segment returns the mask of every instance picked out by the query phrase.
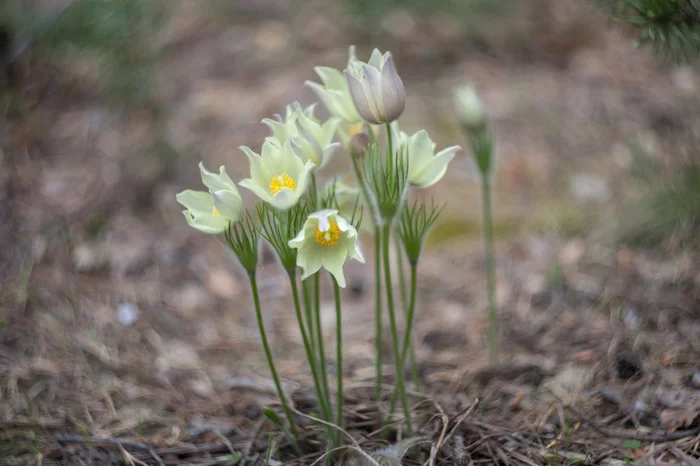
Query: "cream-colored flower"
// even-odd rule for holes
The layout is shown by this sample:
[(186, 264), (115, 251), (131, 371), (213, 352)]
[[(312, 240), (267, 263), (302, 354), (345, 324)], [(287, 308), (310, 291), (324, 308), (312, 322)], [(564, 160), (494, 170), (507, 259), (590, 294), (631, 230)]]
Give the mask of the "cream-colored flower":
[(248, 156), (250, 163), (250, 169), (251, 177), (240, 182), (240, 186), (249, 189), (264, 201), (281, 210), (285, 210), (295, 205), (306, 190), (310, 173), (316, 165), (310, 160), (305, 163), (302, 159), (295, 154), (289, 140), (282, 146), (276, 138), (266, 138), (259, 155), (246, 146), (240, 146), (241, 150)]
[[(355, 124), (362, 123), (363, 121), (356, 108), (350, 93), (348, 81), (341, 70), (322, 66), (313, 68), (323, 83), (323, 85), (310, 81), (306, 81), (306, 85), (314, 91), (332, 115), (340, 118), (349, 124)], [(349, 60), (354, 59), (354, 47), (350, 47)]]
[(399, 129), (398, 122), (394, 122), (391, 126), (393, 144), (397, 151), (402, 149), (406, 152), (408, 159), (408, 179), (412, 185), (422, 188), (428, 187), (436, 183), (445, 175), (449, 163), (455, 156), (461, 146), (451, 146), (435, 154), (436, 145), (430, 138), (425, 130), (421, 130), (410, 136)]
[(322, 267), (326, 268), (336, 279), (340, 287), (345, 287), (346, 283), (343, 272), (343, 266), (348, 258), (355, 259), (363, 263), (365, 262), (359, 247), (357, 232), (344, 218), (338, 215), (338, 211), (329, 209), (316, 212), (310, 215), (298, 235), (288, 243), (290, 247), (298, 249), (297, 258), (297, 265), (303, 269), (302, 280), (315, 273)]
[(188, 190), (178, 193), (176, 197), (177, 201), (186, 208), (183, 213), (189, 225), (201, 231), (211, 234), (219, 234), (228, 228), (229, 223), (235, 222), (240, 218), (243, 208), (243, 202), (235, 185), (226, 172), (224, 166), (220, 167), (219, 174), (212, 173), (206, 170), (201, 161), (199, 166), (203, 183), (210, 192)]
[(341, 144), (333, 142), (336, 130), (341, 120), (336, 117), (332, 117), (322, 124), (314, 115), (314, 104), (303, 110), (299, 103), (295, 102), (294, 104), (286, 107), (286, 114), (284, 119), (277, 114), (277, 121), (267, 118), (261, 121), (272, 129), (273, 137), (279, 141), (280, 145), (284, 145), (287, 141), (291, 141), (291, 145), (295, 152), (304, 162), (311, 160), (318, 167), (323, 166)]
[(391, 52), (387, 52), (383, 55), (375, 48), (368, 63), (361, 62), (357, 60), (350, 60), (348, 67), (344, 72), (347, 78), (352, 98), (358, 112), (366, 122), (376, 124), (390, 123), (395, 120), (403, 113), (405, 105), (405, 92), (403, 84), (396, 70)]
[(485, 126), (485, 118), (482, 106), (474, 87), (465, 85), (454, 90), (454, 95), (455, 105), (460, 122), (463, 127), (470, 132), (477, 131)]

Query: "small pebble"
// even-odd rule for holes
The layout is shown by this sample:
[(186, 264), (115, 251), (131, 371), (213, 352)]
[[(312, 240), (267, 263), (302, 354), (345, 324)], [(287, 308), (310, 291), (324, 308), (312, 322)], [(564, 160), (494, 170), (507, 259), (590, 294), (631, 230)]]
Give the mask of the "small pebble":
[(137, 307), (132, 303), (121, 303), (117, 309), (117, 319), (122, 325), (127, 326), (131, 326), (138, 319), (139, 315), (139, 311)]
[(692, 385), (696, 388), (700, 388), (700, 371), (694, 373), (691, 380)]

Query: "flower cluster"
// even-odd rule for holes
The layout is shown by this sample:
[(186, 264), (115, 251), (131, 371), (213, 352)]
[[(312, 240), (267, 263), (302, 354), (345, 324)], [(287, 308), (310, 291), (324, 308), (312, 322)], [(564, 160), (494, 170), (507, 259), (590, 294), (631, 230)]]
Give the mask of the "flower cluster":
[[(246, 212), (237, 187), (222, 165), (218, 174), (208, 172), (200, 162), (201, 179), (207, 191), (186, 190), (176, 195), (188, 224), (204, 233), (221, 235), (249, 274), (261, 333), (264, 333), (255, 279), (259, 237), (264, 238), (276, 251), (289, 276), (299, 327), (316, 387), (320, 413), (326, 421), (342, 425), (342, 376), (338, 376), (338, 397), (334, 419), (326, 371), (319, 312), (319, 270), (326, 269), (332, 277), (336, 298), (337, 326), (337, 373), (342, 374), (339, 287), (345, 287), (344, 265), (351, 259), (365, 263), (357, 238), (363, 210), (370, 212), (375, 235), (375, 261), (383, 260), (384, 289), (377, 275), (377, 361), (380, 368), (382, 304), (381, 294), (385, 292), (396, 366), (396, 394), (400, 394), (409, 435), (412, 427), (402, 369), (410, 343), (411, 323), (404, 330), (403, 344), (399, 342), (394, 309), (389, 248), (390, 241), (403, 246), (412, 269), (412, 297), (415, 293), (415, 271), (423, 239), (440, 212), (434, 208), (427, 209), (417, 202), (411, 207), (406, 206), (411, 190), (432, 186), (443, 178), (460, 146), (452, 146), (436, 152), (436, 145), (424, 129), (409, 135), (400, 130), (398, 120), (406, 107), (405, 89), (390, 52), (382, 53), (375, 49), (367, 62), (359, 61), (352, 46), (346, 68), (342, 70), (326, 67), (314, 68), (321, 82), (306, 81), (331, 115), (325, 122), (315, 116), (315, 105), (304, 108), (297, 101), (287, 106), (283, 115), (261, 120), (272, 132), (262, 143), (259, 152), (246, 146), (239, 147), (249, 161), (249, 176), (237, 184), (257, 196), (256, 216)], [(348, 152), (356, 177), (356, 186), (346, 183), (343, 176), (331, 175), (321, 187), (318, 178), (328, 162), (342, 147)], [(281, 426), (297, 448), (295, 422), (278, 385), (288, 424)], [(304, 316), (297, 288), (298, 269), (302, 269)], [(271, 354), (264, 339), (268, 361), (276, 383), (277, 378)], [(337, 443), (340, 437), (332, 428), (328, 433), (329, 442)], [(408, 311), (412, 316), (415, 300), (411, 299)], [(382, 373), (377, 371), (378, 397)], [(473, 115), (463, 114), (463, 119), (474, 120)], [(468, 103), (469, 95), (460, 97)]]

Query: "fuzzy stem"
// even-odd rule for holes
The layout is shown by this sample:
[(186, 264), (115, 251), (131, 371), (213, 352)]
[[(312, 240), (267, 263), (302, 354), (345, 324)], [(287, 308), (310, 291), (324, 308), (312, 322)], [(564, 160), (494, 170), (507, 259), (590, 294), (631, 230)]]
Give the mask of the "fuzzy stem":
[(334, 290), (336, 317), (336, 339), (337, 391), (337, 410), (336, 425), (341, 428), (343, 424), (343, 375), (342, 352), (342, 323), (341, 302), (339, 285), (337, 281), (334, 277), (332, 278)]
[(290, 426), (291, 432), (291, 436), (290, 440), (296, 452), (302, 454), (297, 440), (298, 435), (296, 426), (294, 422), (292, 413), (286, 400), (274, 362), (267, 337), (262, 314), (257, 284), (255, 270), (248, 274), (255, 307), (257, 322), (263, 345), (264, 350), (273, 380), (275, 385), (284, 411)]
[(499, 359), (499, 325), (495, 294), (495, 268), (494, 245), (491, 192), (491, 187), (490, 182), (485, 176), (482, 180), (482, 206), (484, 238), (484, 245), (486, 258), (487, 274), (488, 309), (489, 323), (489, 333), (488, 337), (489, 345), (489, 360), (490, 364), (497, 364)]
[(315, 326), (314, 311), (314, 306), (312, 298), (313, 288), (313, 284), (311, 280), (304, 280), (302, 283), (302, 292), (306, 323), (306, 327), (312, 330), (308, 334), (311, 347), (314, 354), (317, 354), (316, 336), (313, 330)]
[[(307, 357), (312, 374), (317, 395), (322, 413), (323, 419), (329, 423), (331, 419), (329, 406), (319, 377), (314, 355), (312, 352), (307, 334), (304, 328), (304, 324), (300, 306), (298, 289), (296, 281), (296, 271), (291, 269), (288, 274), (292, 291), (296, 315)], [(329, 437), (332, 437), (333, 432), (329, 427)]]
[[(406, 321), (406, 328), (400, 356), (400, 363), (402, 368), (404, 367), (407, 356), (413, 348), (412, 345), (412, 332), (414, 319), (417, 282), (417, 263), (411, 263), (410, 268), (410, 296), (407, 310)], [(398, 394), (398, 387), (396, 387), (392, 396), (390, 412), (393, 412), (395, 408)], [(418, 377), (418, 373), (414, 373), (414, 378)], [(417, 383), (415, 379), (413, 383)]]
[(381, 397), (382, 373), (382, 348), (383, 344), (382, 339), (383, 328), (382, 321), (382, 304), (381, 281), (382, 277), (381, 256), (381, 228), (377, 226), (375, 229), (375, 316), (375, 343), (376, 359), (375, 363), (376, 369), (376, 387), (375, 394), (377, 402)]
[(393, 148), (392, 133), (391, 128), (389, 123), (386, 123), (387, 139), (387, 173), (393, 173), (393, 161), (394, 157)]
[(315, 172), (311, 170), (311, 194), (312, 206), (314, 210), (318, 210), (319, 206), (318, 205), (318, 192)]
[[(399, 286), (401, 294), (401, 303), (405, 319), (409, 315), (410, 303), (408, 302), (406, 284), (404, 270), (403, 251), (400, 244), (398, 231), (396, 228), (394, 232), (395, 241), (399, 279)], [(416, 360), (414, 347), (412, 337), (409, 340), (409, 354), (413, 385), (415, 390), (419, 390), (419, 372)], [(412, 335), (409, 332), (408, 335)]]
[[(374, 230), (375, 262), (375, 347), (376, 357), (375, 361), (376, 371), (376, 376), (375, 381), (376, 385), (375, 396), (378, 401), (381, 396), (382, 372), (382, 310), (381, 281), (381, 229), (379, 224), (378, 215), (374, 210), (369, 191), (358, 165), (357, 158), (353, 155), (351, 158), (354, 170), (364, 198), (371, 212), (372, 220), (375, 226)], [(370, 126), (369, 130), (374, 140), (373, 133)]]
[[(403, 368), (400, 364), (401, 360), (399, 346), (398, 335), (394, 307), (391, 273), (391, 263), (390, 258), (389, 243), (391, 232), (391, 224), (385, 224), (383, 228), (382, 242), (384, 269), (384, 273), (387, 302), (387, 307), (389, 316), (393, 350), (393, 354), (396, 367), (397, 388), (401, 396), (401, 401), (407, 425), (407, 432), (410, 437), (413, 431), (407, 395), (405, 389)], [(390, 416), (394, 413), (390, 412)]]
[(317, 335), (318, 352), (321, 375), (325, 396), (329, 404), (331, 397), (329, 387), (327, 372), (324, 341), (322, 327), (320, 304), (320, 276), (317, 272), (314, 276), (315, 308), (315, 331)]

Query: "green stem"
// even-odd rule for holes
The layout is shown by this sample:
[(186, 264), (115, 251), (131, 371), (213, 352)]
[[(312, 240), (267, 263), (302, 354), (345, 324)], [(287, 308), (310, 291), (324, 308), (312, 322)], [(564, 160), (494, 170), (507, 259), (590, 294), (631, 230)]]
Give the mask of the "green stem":
[(382, 289), (381, 281), (382, 277), (381, 258), (381, 228), (377, 226), (375, 229), (375, 316), (375, 343), (376, 359), (375, 363), (376, 369), (376, 388), (375, 392), (376, 400), (379, 401), (381, 397), (382, 373), (382, 326)]
[(391, 128), (389, 123), (386, 123), (387, 139), (387, 149), (388, 147), (387, 156), (387, 173), (393, 173), (393, 161), (394, 157), (392, 141), (392, 133)]
[[(334, 290), (336, 317), (336, 339), (337, 391), (337, 410), (336, 425), (341, 428), (343, 424), (343, 375), (342, 352), (342, 318), (340, 292), (339, 286), (337, 281), (334, 277), (332, 278)], [(336, 438), (339, 439), (340, 435)]]
[[(407, 355), (409, 354), (412, 349), (412, 332), (414, 319), (415, 309), (417, 281), (417, 264), (411, 263), (410, 270), (410, 286), (411, 286), (409, 302), (407, 310), (406, 323), (406, 328), (400, 356), (400, 363), (402, 368), (404, 367)], [(398, 386), (393, 393), (391, 403), (390, 412), (393, 412), (395, 408), (398, 395)], [(418, 374), (414, 372), (414, 377), (417, 378)]]
[(279, 377), (274, 362), (267, 337), (262, 314), (257, 284), (255, 271), (251, 271), (248, 275), (254, 302), (257, 322), (262, 341), (265, 354), (267, 359), (271, 374), (287, 419), (289, 423), (291, 431), (291, 439), (292, 445), (297, 453), (302, 454), (297, 442), (298, 434), (296, 426), (294, 422), (292, 413), (290, 409), (283, 391)]
[[(409, 305), (407, 297), (406, 283), (404, 269), (403, 252), (399, 238), (398, 232), (395, 228), (394, 234), (395, 240), (394, 242), (396, 251), (399, 279), (399, 287), (401, 294), (401, 302), (404, 313), (406, 319), (409, 311)], [(419, 390), (419, 373), (414, 350), (413, 340), (412, 338), (408, 340), (410, 344), (409, 353), (412, 377), (413, 384), (415, 390)]]
[(482, 181), (482, 205), (485, 253), (486, 255), (487, 277), (488, 308), (489, 324), (489, 360), (490, 364), (497, 364), (499, 359), (499, 325), (495, 294), (495, 269), (494, 246), (492, 210), (491, 189), (489, 179), (485, 178)]
[[(407, 432), (409, 436), (413, 433), (410, 411), (404, 381), (404, 372), (403, 368), (400, 364), (401, 360), (399, 346), (398, 335), (394, 307), (391, 273), (391, 263), (390, 258), (389, 243), (391, 231), (391, 225), (385, 224), (383, 228), (382, 242), (385, 284), (387, 300), (387, 306), (389, 317), (394, 359), (396, 367), (397, 388), (401, 396), (401, 401), (407, 425)], [(394, 413), (390, 412), (390, 416)]]
[(315, 210), (313, 211), (318, 210), (318, 193), (315, 173), (312, 170), (311, 175), (311, 192), (312, 208)]
[[(296, 315), (307, 357), (312, 374), (317, 395), (322, 412), (323, 419), (328, 422), (332, 419), (330, 415), (328, 401), (323, 390), (316, 365), (315, 358), (312, 352), (307, 334), (305, 330), (299, 299), (299, 295), (296, 280), (296, 271), (291, 269), (288, 274), (292, 291)], [(332, 429), (329, 429), (329, 436), (332, 435)]]
[[(359, 184), (366, 203), (370, 210), (372, 219), (375, 226), (374, 232), (375, 244), (375, 346), (376, 358), (375, 362), (376, 370), (376, 400), (380, 400), (381, 394), (382, 372), (382, 319), (381, 274), (381, 229), (379, 225), (378, 214), (375, 210), (374, 206), (364, 179), (361, 175), (356, 156), (351, 156), (353, 167)], [(372, 130), (368, 127), (373, 139), (374, 138)]]
[(321, 375), (325, 396), (329, 404), (331, 398), (328, 380), (326, 359), (325, 354), (325, 347), (322, 328), (322, 324), (320, 304), (320, 276), (317, 272), (314, 276), (315, 310), (315, 331), (317, 335), (319, 362), (321, 371)]
[[(306, 327), (310, 329), (315, 329), (314, 306), (312, 301), (313, 285), (312, 280), (302, 280), (302, 293), (303, 297), (306, 322)], [(317, 349), (316, 344), (316, 340), (314, 331), (310, 331), (309, 334), (310, 345), (315, 355)]]

